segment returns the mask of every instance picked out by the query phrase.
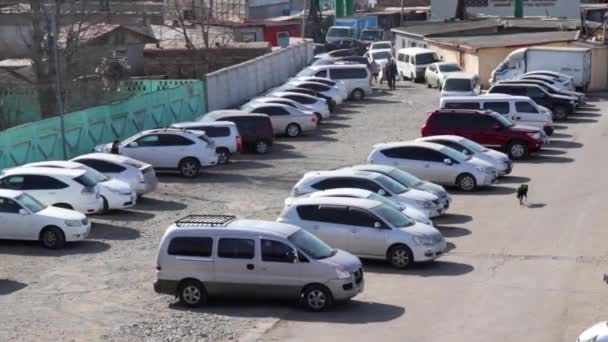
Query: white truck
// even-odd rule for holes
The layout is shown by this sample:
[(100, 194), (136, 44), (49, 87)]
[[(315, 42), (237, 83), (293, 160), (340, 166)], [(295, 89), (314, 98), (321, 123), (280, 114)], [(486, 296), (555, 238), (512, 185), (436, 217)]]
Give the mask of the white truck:
[(531, 47), (518, 49), (510, 53), (503, 62), (498, 65), (491, 74), (490, 83), (517, 78), (527, 72), (540, 70), (553, 71), (558, 72), (573, 77), (573, 81), (576, 88), (584, 90), (588, 88), (591, 77), (591, 49), (587, 48), (565, 47)]

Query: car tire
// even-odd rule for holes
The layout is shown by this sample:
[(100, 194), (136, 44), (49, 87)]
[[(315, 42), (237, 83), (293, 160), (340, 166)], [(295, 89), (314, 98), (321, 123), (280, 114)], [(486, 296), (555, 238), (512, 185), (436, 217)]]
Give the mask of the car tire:
[(329, 108), (332, 113), (337, 109), (337, 104), (334, 100), (330, 100)]
[(193, 178), (199, 175), (201, 165), (200, 163), (197, 159), (189, 157), (181, 160), (178, 167), (181, 176), (187, 178)]
[(436, 86), (439, 91), (443, 90), (440, 88), (442, 88), (440, 82), (438, 81), (436, 85)]
[(56, 207), (69, 210), (74, 210), (72, 206), (66, 203), (57, 203), (52, 206)]
[(287, 136), (293, 138), (298, 137), (301, 133), (302, 132), (301, 128), (298, 124), (292, 123), (288, 125), (287, 126), (285, 132)]
[(62, 230), (54, 226), (50, 226), (52, 227), (47, 227), (42, 230), (40, 234), (39, 239), (43, 247), (50, 249), (60, 249), (64, 247), (66, 242), (65, 235)]
[(514, 141), (510, 142), (507, 148), (507, 153), (510, 159), (515, 160), (523, 159), (523, 158), (527, 157), (529, 152), (527, 144), (525, 142), (516, 140), (517, 141)]
[(403, 81), (407, 80), (407, 78), (405, 76), (405, 74), (404, 76), (402, 72), (400, 72), (400, 75)]
[(477, 188), (475, 177), (469, 173), (465, 173), (458, 176), (456, 182), (457, 187), (462, 191), (469, 192), (473, 191)]
[(267, 141), (263, 140), (258, 140), (260, 141), (257, 141), (254, 147), (254, 150), (256, 154), (264, 154), (268, 153), (269, 147), (269, 145)]
[(427, 81), (427, 88), (430, 88), (428, 89), (432, 88), (432, 87), (431, 83)]
[(231, 155), (229, 150), (227, 148), (223, 147), (220, 147), (216, 149), (216, 153), (218, 156), (218, 164), (223, 165), (223, 164), (227, 164), (230, 160)]
[(405, 269), (411, 266), (414, 261), (413, 254), (410, 248), (405, 245), (401, 244), (392, 247), (388, 250), (387, 255), (387, 260), (391, 265), (393, 267), (399, 269)]
[(416, 81), (415, 77), (413, 73), (410, 73), (410, 80), (411, 82), (415, 82)]
[(364, 96), (365, 98), (365, 93), (360, 89), (356, 89), (352, 91), (351, 95), (351, 99), (355, 101), (358, 101), (363, 100)]
[(181, 303), (187, 306), (192, 308), (199, 307), (203, 305), (207, 302), (207, 292), (204, 286), (200, 281), (192, 279), (188, 279), (181, 282), (180, 286), (178, 288), (178, 293), (177, 295)]
[(555, 120), (558, 121), (563, 121), (567, 119), (568, 117), (568, 109), (562, 106), (557, 106), (554, 110), (553, 112)]
[(333, 297), (331, 293), (328, 288), (322, 285), (310, 285), (305, 288), (302, 292), (302, 298), (301, 296), (302, 303), (307, 309), (311, 311), (318, 312), (325, 311), (333, 305)]

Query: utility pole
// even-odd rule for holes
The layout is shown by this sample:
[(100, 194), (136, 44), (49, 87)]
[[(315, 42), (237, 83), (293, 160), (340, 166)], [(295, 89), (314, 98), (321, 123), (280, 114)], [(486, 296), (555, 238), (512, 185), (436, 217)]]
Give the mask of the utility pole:
[(309, 0), (303, 0), (302, 23), (301, 21), (301, 38), (305, 38), (306, 22), (306, 21), (308, 17), (307, 8), (307, 4)]
[(57, 42), (59, 34), (57, 13), (60, 13), (59, 2), (56, 0), (54, 2), (54, 7), (48, 4), (47, 9), (47, 22), (48, 28), (47, 32), (52, 32), (52, 47), (54, 60), (55, 78), (55, 92), (57, 103), (57, 108), (60, 119), (60, 124), (63, 159), (68, 160), (67, 145), (65, 134), (64, 107), (62, 94), (63, 90), (60, 74), (60, 65)]
[(400, 22), (400, 26), (403, 26), (404, 20), (404, 0), (401, 0), (401, 5)]

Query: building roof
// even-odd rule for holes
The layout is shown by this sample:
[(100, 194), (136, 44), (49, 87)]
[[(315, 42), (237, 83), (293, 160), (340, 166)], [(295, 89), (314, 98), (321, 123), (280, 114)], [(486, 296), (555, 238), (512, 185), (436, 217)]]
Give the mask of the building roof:
[(85, 44), (95, 40), (103, 36), (111, 33), (117, 30), (126, 30), (143, 37), (146, 43), (154, 42), (158, 41), (151, 30), (146, 27), (140, 27), (102, 23), (78, 23), (76, 24), (63, 26), (60, 30), (58, 43), (61, 47), (65, 46), (67, 40), (70, 35), (77, 35), (80, 43)]
[(533, 45), (550, 43), (555, 42), (564, 42), (577, 40), (579, 31), (556, 31), (554, 32), (540, 32), (530, 33), (508, 34), (489, 35), (461, 37), (439, 38), (428, 38), (427, 41), (432, 44), (436, 44), (451, 47), (474, 51), (485, 48), (510, 47), (523, 47)]
[(486, 19), (484, 20), (460, 21), (447, 22), (445, 21), (424, 21), (412, 23), (401, 27), (393, 28), (392, 31), (398, 33), (422, 37), (440, 34), (444, 34), (463, 31), (496, 27), (497, 28), (501, 26), (500, 20), (496, 19)]

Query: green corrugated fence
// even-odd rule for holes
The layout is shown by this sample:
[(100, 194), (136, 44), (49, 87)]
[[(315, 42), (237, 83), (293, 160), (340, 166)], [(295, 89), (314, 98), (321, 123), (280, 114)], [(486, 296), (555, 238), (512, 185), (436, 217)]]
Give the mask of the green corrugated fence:
[[(91, 151), (95, 145), (129, 137), (142, 130), (167, 126), (175, 122), (194, 120), (205, 112), (204, 84), (200, 81), (188, 81), (174, 88), (147, 88), (138, 90), (139, 95), (119, 103), (94, 107), (64, 115), (65, 131), (68, 157), (71, 158)], [(55, 117), (16, 127), (0, 132), (0, 169), (36, 161), (62, 159), (62, 147), (60, 117)]]

